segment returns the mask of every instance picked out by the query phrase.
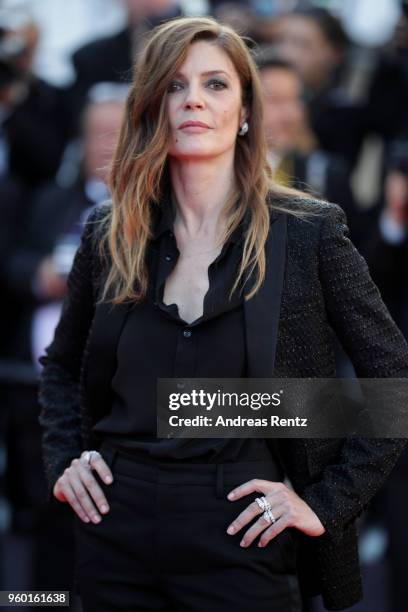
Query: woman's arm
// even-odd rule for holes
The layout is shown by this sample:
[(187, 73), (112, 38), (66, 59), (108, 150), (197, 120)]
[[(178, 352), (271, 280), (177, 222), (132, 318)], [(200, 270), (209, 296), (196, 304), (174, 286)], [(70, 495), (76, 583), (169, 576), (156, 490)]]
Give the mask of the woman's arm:
[[(345, 212), (337, 205), (332, 205), (322, 220), (320, 242), (320, 275), (329, 321), (353, 363), (357, 376), (363, 378), (408, 377), (408, 346), (402, 334), (391, 317), (369, 273), (367, 264), (348, 237), (349, 232)], [(309, 486), (301, 493), (302, 498), (312, 508), (323, 524), (329, 537), (341, 536), (343, 529), (360, 515), (384, 482), (395, 464), (406, 443), (407, 439), (375, 438), (348, 438), (343, 445), (338, 463), (326, 466), (320, 481)]]
[(82, 450), (79, 386), (82, 358), (94, 312), (93, 276), (95, 272), (95, 259), (93, 255), (93, 231), (94, 223), (99, 217), (105, 206), (98, 206), (89, 216), (81, 237), (81, 242), (75, 256), (72, 268), (67, 281), (67, 294), (64, 300), (61, 316), (55, 331), (53, 340), (39, 360), (43, 367), (40, 379), (39, 393), (38, 397), (41, 408), (38, 420), (43, 429), (42, 440), (43, 459), (48, 483), (48, 494), (51, 499), (54, 484), (63, 471), (70, 463), (72, 459), (79, 456)]

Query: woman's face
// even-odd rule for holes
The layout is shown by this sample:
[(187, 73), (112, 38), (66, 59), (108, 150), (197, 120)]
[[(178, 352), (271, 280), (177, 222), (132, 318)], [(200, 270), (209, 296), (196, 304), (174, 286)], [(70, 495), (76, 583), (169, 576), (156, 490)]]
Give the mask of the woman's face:
[[(182, 160), (208, 159), (223, 155), (230, 151), (233, 155), (238, 131), (246, 117), (241, 101), (241, 86), (236, 69), (226, 53), (213, 44), (203, 41), (197, 41), (190, 46), (188, 56), (168, 88), (167, 109), (171, 132), (170, 136), (169, 155)], [(204, 123), (203, 127), (198, 126), (182, 127), (188, 121)]]

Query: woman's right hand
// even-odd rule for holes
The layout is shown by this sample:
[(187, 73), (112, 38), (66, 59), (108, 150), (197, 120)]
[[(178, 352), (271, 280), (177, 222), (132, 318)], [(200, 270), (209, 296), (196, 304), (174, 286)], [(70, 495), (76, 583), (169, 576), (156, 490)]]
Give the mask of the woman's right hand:
[(109, 512), (109, 506), (105, 496), (101, 488), (92, 473), (92, 469), (96, 470), (103, 481), (107, 484), (113, 483), (113, 475), (110, 469), (99, 452), (95, 451), (92, 452), (92, 465), (89, 464), (87, 459), (89, 451), (84, 451), (79, 458), (73, 459), (70, 466), (65, 469), (63, 473), (56, 482), (53, 489), (53, 493), (58, 501), (69, 503), (82, 521), (87, 522), (91, 520), (95, 523), (99, 523), (101, 518), (95, 507), (93, 500), (96, 506), (103, 515)]

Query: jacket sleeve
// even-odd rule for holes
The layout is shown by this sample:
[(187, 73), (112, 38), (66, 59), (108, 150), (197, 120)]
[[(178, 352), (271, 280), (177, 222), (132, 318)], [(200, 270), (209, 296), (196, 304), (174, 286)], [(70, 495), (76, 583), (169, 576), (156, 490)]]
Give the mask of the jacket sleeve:
[(48, 488), (48, 499), (53, 499), (52, 490), (56, 481), (74, 457), (78, 457), (82, 451), (79, 383), (81, 371), (82, 357), (95, 309), (93, 285), (94, 264), (93, 253), (93, 227), (102, 207), (97, 207), (90, 214), (85, 225), (67, 282), (67, 291), (58, 325), (55, 330), (53, 340), (39, 360), (43, 367), (41, 372), (38, 398), (40, 406), (39, 422), (42, 428), (42, 453)]
[[(369, 272), (367, 263), (350, 240), (346, 215), (339, 205), (331, 204), (321, 223), (319, 254), (320, 277), (329, 321), (352, 362), (358, 378), (408, 377), (408, 346), (401, 332), (391, 317)], [(315, 512), (326, 529), (327, 537), (341, 537), (343, 530), (361, 514), (385, 481), (406, 444), (406, 439), (351, 437), (344, 440), (338, 462), (326, 466), (321, 480), (306, 487), (301, 495), (304, 500)]]

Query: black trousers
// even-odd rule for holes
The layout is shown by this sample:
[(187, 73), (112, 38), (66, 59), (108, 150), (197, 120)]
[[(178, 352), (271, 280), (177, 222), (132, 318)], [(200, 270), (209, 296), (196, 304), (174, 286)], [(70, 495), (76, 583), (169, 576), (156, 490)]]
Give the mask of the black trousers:
[(243, 548), (239, 544), (249, 524), (233, 536), (226, 533), (227, 526), (261, 493), (253, 493), (233, 502), (226, 497), (230, 489), (253, 478), (277, 480), (278, 470), (273, 460), (222, 463), (159, 462), (153, 458), (135, 458), (108, 446), (105, 441), (99, 450), (113, 471), (114, 481), (108, 486), (93, 472), (110, 503), (110, 511), (99, 524), (85, 523), (75, 514), (76, 582), (81, 598), (84, 612), (148, 611), (207, 612), (301, 612), (301, 600), (296, 572), (297, 537), (294, 529), (285, 529), (263, 548), (257, 547), (258, 537), (249, 547)]

